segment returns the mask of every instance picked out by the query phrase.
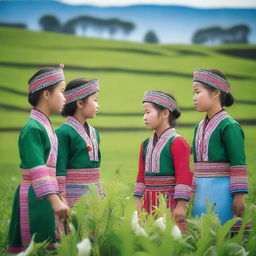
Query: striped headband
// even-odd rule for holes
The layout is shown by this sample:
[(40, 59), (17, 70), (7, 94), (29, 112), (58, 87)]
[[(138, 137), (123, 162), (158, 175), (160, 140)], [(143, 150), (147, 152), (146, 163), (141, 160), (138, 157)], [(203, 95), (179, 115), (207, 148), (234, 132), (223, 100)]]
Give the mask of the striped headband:
[(82, 99), (95, 93), (99, 91), (99, 80), (92, 80), (88, 82), (79, 86), (79, 87), (74, 88), (65, 92), (64, 95), (66, 99), (66, 104)]
[(177, 108), (175, 100), (168, 95), (162, 92), (156, 91), (148, 91), (144, 93), (143, 102), (143, 103), (146, 102), (154, 103), (168, 109), (172, 112)]
[(194, 82), (202, 82), (210, 86), (220, 90), (226, 93), (230, 92), (230, 85), (227, 80), (220, 76), (212, 73), (212, 72), (209, 71), (204, 69), (198, 69), (194, 71), (193, 83)]
[(59, 68), (58, 68), (48, 71), (36, 76), (33, 80), (30, 81), (29, 86), (29, 90), (31, 94), (32, 94), (42, 89), (58, 83), (65, 80), (64, 73), (63, 71), (64, 65), (60, 63)]

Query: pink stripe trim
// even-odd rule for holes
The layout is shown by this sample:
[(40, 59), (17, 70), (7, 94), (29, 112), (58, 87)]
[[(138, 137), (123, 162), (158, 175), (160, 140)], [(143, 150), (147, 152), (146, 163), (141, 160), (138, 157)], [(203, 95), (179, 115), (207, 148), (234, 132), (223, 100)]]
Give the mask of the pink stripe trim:
[(21, 231), (22, 245), (23, 247), (27, 247), (29, 244), (31, 240), (30, 228), (29, 219), (29, 214), (28, 195), (28, 191), (31, 184), (22, 182), (20, 185), (20, 197), (19, 195), (20, 203), (20, 227)]
[(71, 99), (72, 98), (77, 97), (75, 96), (79, 96), (86, 93), (87, 92), (97, 87), (99, 85), (95, 84), (90, 87), (83, 90), (70, 95), (68, 95), (65, 97), (67, 101)]
[(146, 95), (145, 98), (146, 100), (146, 98), (153, 99), (160, 101), (169, 106), (172, 108), (174, 107), (174, 105), (160, 97), (150, 95)]
[(224, 84), (219, 81), (212, 78), (206, 75), (198, 73), (197, 73), (193, 76), (198, 77), (202, 77), (221, 86), (222, 87), (223, 87), (229, 91), (231, 89), (226, 85)]
[(67, 169), (66, 179), (66, 183), (69, 184), (92, 184), (99, 183), (100, 181), (100, 169), (98, 168), (93, 168), (89, 169)]
[(30, 91), (31, 90), (35, 88), (36, 87), (41, 84), (49, 81), (52, 80), (59, 78), (62, 78), (63, 76), (63, 74), (55, 74), (57, 75), (53, 75), (45, 78), (34, 83), (29, 86)]

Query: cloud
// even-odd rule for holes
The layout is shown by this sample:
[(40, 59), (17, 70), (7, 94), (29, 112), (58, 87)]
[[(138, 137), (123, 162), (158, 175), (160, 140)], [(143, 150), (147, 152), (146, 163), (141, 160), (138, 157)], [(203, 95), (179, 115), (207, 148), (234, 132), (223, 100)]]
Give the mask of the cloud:
[(185, 6), (201, 8), (224, 8), (222, 7), (231, 8), (256, 8), (256, 1), (254, 0), (198, 0), (59, 0), (57, 1), (62, 2), (67, 4), (78, 5), (86, 4), (90, 5), (99, 6), (105, 7), (103, 6), (126, 6), (140, 4), (146, 4), (167, 5), (172, 5)]

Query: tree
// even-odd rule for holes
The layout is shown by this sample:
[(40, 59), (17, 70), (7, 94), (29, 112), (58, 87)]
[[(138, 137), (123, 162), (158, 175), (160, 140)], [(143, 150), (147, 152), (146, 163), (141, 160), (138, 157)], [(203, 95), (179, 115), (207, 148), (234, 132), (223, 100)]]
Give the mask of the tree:
[(40, 18), (39, 23), (42, 29), (43, 30), (45, 31), (60, 32), (62, 31), (62, 26), (60, 22), (55, 16), (51, 15), (45, 15)]
[(156, 34), (155, 35), (154, 31), (149, 31), (145, 34), (144, 38), (144, 42), (149, 43), (158, 43), (159, 41)]

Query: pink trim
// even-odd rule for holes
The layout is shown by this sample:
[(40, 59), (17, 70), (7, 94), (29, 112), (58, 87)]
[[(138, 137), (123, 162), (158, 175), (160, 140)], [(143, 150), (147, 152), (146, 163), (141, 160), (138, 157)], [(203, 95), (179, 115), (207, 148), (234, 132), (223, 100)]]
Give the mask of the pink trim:
[(164, 103), (165, 105), (170, 106), (171, 109), (175, 109), (176, 107), (174, 104), (170, 104), (172, 103), (163, 99), (163, 98), (151, 95), (146, 95), (144, 100), (148, 99), (146, 98), (153, 99), (154, 99)]
[(22, 182), (20, 185), (19, 197), (20, 201), (20, 223), (21, 235), (22, 245), (23, 247), (27, 247), (29, 244), (31, 240), (30, 229), (29, 212), (28, 197), (28, 191), (31, 184), (28, 182)]
[(8, 253), (15, 254), (19, 253), (25, 250), (24, 248), (20, 247), (18, 247), (8, 246), (7, 251)]
[(177, 184), (175, 187), (174, 198), (175, 200), (184, 199), (188, 201), (189, 201), (190, 198), (192, 194), (192, 188), (190, 186), (183, 184)]
[(85, 143), (88, 150), (88, 146), (92, 146), (92, 150), (88, 151), (89, 159), (92, 161), (99, 161), (99, 157), (98, 154), (99, 146), (96, 137), (96, 132), (94, 128), (92, 126), (88, 125), (89, 129), (90, 137), (88, 135), (85, 130), (85, 129), (84, 125), (80, 123), (77, 119), (69, 115), (65, 123), (65, 124), (70, 126), (81, 136)]
[(247, 167), (243, 165), (240, 165), (236, 166), (232, 166), (230, 170), (230, 187), (231, 193), (248, 193), (248, 180), (247, 171)]
[(39, 122), (46, 130), (48, 136), (50, 141), (51, 147), (49, 155), (47, 160), (47, 164), (46, 165), (50, 167), (56, 167), (57, 158), (58, 146), (58, 142), (57, 137), (51, 125), (50, 121), (47, 116), (46, 116), (41, 112), (35, 109), (32, 109), (31, 111), (30, 118), (32, 118)]
[(148, 144), (145, 160), (145, 172), (148, 172), (159, 173), (160, 169), (160, 156), (163, 149), (166, 144), (169, 140), (171, 138), (175, 136), (176, 136), (176, 132), (174, 128), (169, 128), (161, 135), (156, 144), (154, 148), (154, 145), (153, 147), (154, 135), (150, 137)]
[(209, 120), (208, 125), (206, 119), (201, 121), (199, 124), (197, 132), (195, 141), (196, 145), (196, 151), (197, 161), (199, 162), (204, 161), (208, 161), (208, 154), (209, 142), (212, 134), (216, 128), (220, 123), (223, 120), (229, 116), (225, 110), (222, 110), (222, 111), (218, 113)]
[(135, 196), (143, 196), (145, 189), (145, 184), (140, 182), (137, 182), (135, 186), (134, 193)]
[(227, 162), (196, 162), (195, 164), (194, 162), (195, 176), (198, 177), (229, 177), (230, 175), (230, 164)]
[(225, 84), (220, 82), (220, 81), (214, 79), (204, 74), (197, 73), (193, 75), (195, 76), (193, 77), (202, 77), (212, 82), (213, 82), (226, 89), (229, 91), (230, 91), (230, 87)]
[(62, 74), (55, 74), (57, 75), (53, 75), (45, 78), (41, 80), (35, 82), (29, 86), (29, 90), (31, 90), (38, 86), (39, 85), (43, 83), (47, 82), (51, 80), (55, 80), (55, 79), (64, 77), (64, 75)]
[(67, 101), (68, 101), (73, 98), (81, 95), (86, 93), (87, 92), (92, 90), (93, 89), (97, 88), (98, 86), (98, 84), (94, 84), (90, 87), (85, 89), (70, 95), (68, 95), (65, 97)]
[(66, 180), (66, 184), (92, 184), (99, 183), (100, 181), (100, 168), (89, 168), (85, 169), (67, 169)]
[[(56, 169), (45, 166), (37, 166), (39, 167), (32, 168), (28, 170), (24, 169), (23, 168), (24, 176), (23, 174), (24, 179), (26, 179), (28, 174), (31, 177), (27, 180), (32, 183), (37, 198), (41, 198), (49, 194), (54, 194), (58, 193), (58, 186), (56, 178)], [(27, 173), (25, 172), (29, 172), (29, 174)]]

